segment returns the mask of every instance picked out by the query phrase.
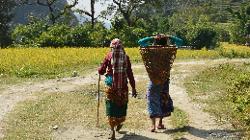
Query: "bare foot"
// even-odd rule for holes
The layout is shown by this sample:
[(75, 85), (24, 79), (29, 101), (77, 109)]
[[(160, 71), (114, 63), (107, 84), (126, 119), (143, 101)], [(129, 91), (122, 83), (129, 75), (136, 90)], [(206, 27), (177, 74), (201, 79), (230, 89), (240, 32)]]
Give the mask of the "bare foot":
[(155, 130), (155, 126), (151, 126), (150, 130), (149, 128), (150, 132), (155, 132), (156, 128)]
[(157, 129), (166, 129), (164, 125), (163, 124), (159, 124), (157, 127)]
[(119, 124), (116, 129), (117, 132), (120, 132), (118, 131), (122, 128), (123, 124)]
[(108, 139), (113, 140), (115, 140), (115, 131), (114, 130), (110, 130), (110, 133)]

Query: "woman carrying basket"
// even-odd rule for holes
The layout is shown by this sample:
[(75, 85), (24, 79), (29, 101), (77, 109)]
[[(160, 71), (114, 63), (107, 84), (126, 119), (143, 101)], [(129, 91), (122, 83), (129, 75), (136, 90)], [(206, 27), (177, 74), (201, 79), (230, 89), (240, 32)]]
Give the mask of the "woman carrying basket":
[[(150, 129), (151, 132), (155, 132), (156, 128), (156, 118), (159, 118), (159, 123), (158, 121), (157, 129), (165, 129), (165, 126), (164, 126), (162, 121), (164, 117), (166, 117), (170, 116), (174, 109), (173, 106), (173, 102), (169, 94), (169, 79), (168, 79), (163, 82), (163, 84), (154, 84), (151, 80), (149, 83), (147, 91), (147, 103), (149, 115), (152, 123), (152, 125)], [(138, 43), (139, 43), (141, 47), (147, 47), (152, 44), (152, 45), (169, 46), (172, 44), (177, 46), (181, 45), (183, 41), (179, 38), (173, 36), (169, 36), (161, 34), (151, 37), (147, 37), (139, 40)]]
[(129, 82), (132, 88), (132, 96), (136, 98), (137, 95), (135, 87), (135, 82), (129, 58), (126, 54), (124, 49), (120, 40), (116, 38), (112, 40), (110, 45), (111, 49), (111, 50), (106, 56), (98, 71), (100, 75), (104, 75), (104, 73), (106, 77), (105, 81), (106, 87), (106, 114), (108, 117), (109, 124), (111, 129), (110, 139), (115, 139), (115, 126), (116, 128), (116, 132), (120, 130), (125, 119), (127, 111), (128, 97), (128, 85), (127, 79), (129, 79)]

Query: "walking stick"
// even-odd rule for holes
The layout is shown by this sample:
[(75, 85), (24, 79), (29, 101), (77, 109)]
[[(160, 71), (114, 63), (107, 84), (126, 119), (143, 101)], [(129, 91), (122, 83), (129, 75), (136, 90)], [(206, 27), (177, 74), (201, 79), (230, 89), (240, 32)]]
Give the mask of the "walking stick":
[(101, 76), (99, 73), (98, 84), (98, 88), (97, 101), (97, 118), (96, 127), (99, 127), (99, 114), (100, 100), (100, 84)]

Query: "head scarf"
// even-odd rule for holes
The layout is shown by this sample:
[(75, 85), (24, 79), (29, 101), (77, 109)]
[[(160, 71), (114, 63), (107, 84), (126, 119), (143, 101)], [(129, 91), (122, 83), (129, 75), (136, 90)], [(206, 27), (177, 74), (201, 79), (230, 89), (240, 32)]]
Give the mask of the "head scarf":
[(126, 74), (127, 68), (127, 58), (126, 54), (122, 45), (122, 42), (117, 38), (116, 38), (112, 40), (110, 46), (112, 49), (112, 57), (111, 61), (113, 68), (113, 81), (112, 85), (113, 89), (117, 90), (122, 89), (126, 86), (127, 86), (127, 72)]

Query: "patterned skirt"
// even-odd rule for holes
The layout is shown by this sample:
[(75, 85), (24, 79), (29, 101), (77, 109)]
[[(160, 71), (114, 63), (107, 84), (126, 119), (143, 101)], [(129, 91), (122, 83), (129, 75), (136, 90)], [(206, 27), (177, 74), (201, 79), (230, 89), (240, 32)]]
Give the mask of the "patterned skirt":
[(109, 124), (113, 127), (118, 125), (125, 121), (125, 118), (127, 114), (128, 95), (127, 91), (129, 90), (125, 89), (121, 92), (121, 91), (118, 93), (113, 91), (112, 88), (108, 87), (106, 87), (106, 92), (105, 90), (106, 96), (106, 114), (108, 117)]
[(162, 85), (155, 85), (150, 81), (148, 88), (147, 95), (147, 102), (148, 110), (150, 117), (151, 118), (155, 118), (166, 117), (170, 116), (174, 109), (173, 104), (173, 102), (169, 94), (169, 80), (168, 80)]

